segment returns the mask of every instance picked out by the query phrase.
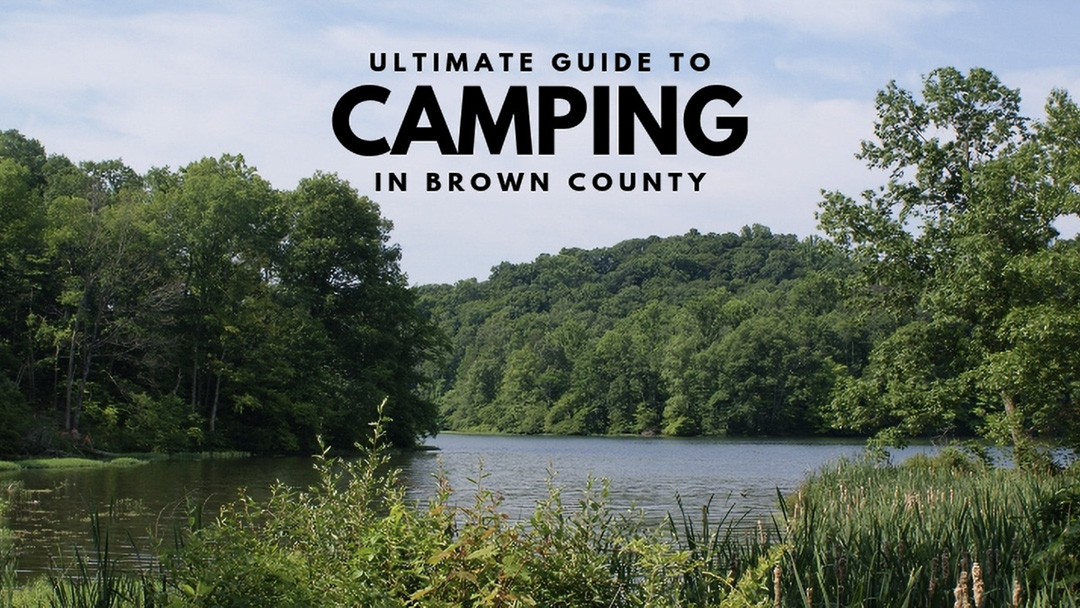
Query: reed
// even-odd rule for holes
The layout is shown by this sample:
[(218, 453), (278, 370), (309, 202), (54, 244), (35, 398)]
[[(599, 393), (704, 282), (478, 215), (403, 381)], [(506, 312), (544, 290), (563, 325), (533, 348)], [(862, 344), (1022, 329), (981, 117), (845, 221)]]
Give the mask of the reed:
[(791, 566), (803, 574), (800, 595), (806, 598), (806, 587), (818, 590), (823, 605), (946, 606), (1010, 605), (1017, 588), (1039, 588), (1049, 595), (1037, 605), (1059, 605), (1070, 597), (1077, 569), (1041, 550), (1060, 542), (1063, 513), (1048, 513), (1047, 506), (1076, 488), (1078, 480), (1071, 474), (1052, 475), (1012, 469), (982, 467), (968, 461), (957, 467), (948, 456), (934, 460), (920, 460), (906, 466), (878, 466), (870, 462), (840, 461), (817, 473), (787, 502), (786, 541), (792, 547)]

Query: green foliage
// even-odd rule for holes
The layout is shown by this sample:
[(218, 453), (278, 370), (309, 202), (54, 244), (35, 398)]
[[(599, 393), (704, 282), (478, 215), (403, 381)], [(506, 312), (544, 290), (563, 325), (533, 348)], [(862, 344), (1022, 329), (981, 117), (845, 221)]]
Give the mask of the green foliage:
[(27, 428), (30, 415), (30, 410), (14, 383), (0, 377), (0, 454), (10, 454), (17, 453), (22, 446), (23, 432)]
[(482, 467), (469, 505), (453, 506), (446, 487), (425, 507), (407, 504), (395, 471), (387, 469), (382, 426), (377, 424), (364, 457), (358, 460), (319, 459), (320, 483), (302, 492), (278, 486), (265, 504), (244, 498), (224, 509), (214, 525), (195, 532), (178, 553), (169, 559), (168, 593), (192, 606), (305, 605), (426, 606), (569, 606), (625, 607), (706, 605), (685, 595), (684, 580), (699, 565), (689, 552), (679, 549), (642, 525), (640, 513), (615, 514), (607, 502), (607, 486), (589, 482), (574, 508), (564, 506), (562, 490), (553, 484), (529, 521), (512, 523), (500, 509), (499, 495), (485, 487)]
[(889, 171), (889, 183), (856, 201), (837, 192), (827, 193), (817, 216), (827, 235), (860, 263), (855, 292), (868, 309), (887, 310), (899, 321), (899, 330), (876, 344), (864, 375), (844, 383), (831, 407), (841, 426), (863, 430), (887, 429), (891, 436), (980, 428), (987, 436), (1015, 445), (1019, 459), (1026, 464), (1033, 438), (1039, 436), (1072, 446), (1080, 435), (1070, 420), (1076, 420), (1077, 353), (1080, 345), (1076, 314), (1080, 294), (1074, 288), (1080, 253), (1074, 241), (1059, 238), (1055, 222), (1078, 212), (1076, 143), (1080, 142), (1080, 112), (1064, 92), (1055, 91), (1048, 100), (1046, 122), (1032, 123), (1019, 115), (1019, 91), (1006, 87), (989, 71), (977, 68), (965, 73), (942, 67), (925, 76), (921, 99), (892, 83), (878, 94), (875, 140), (864, 142), (859, 156), (871, 168)]
[(212, 524), (192, 530), (148, 572), (122, 574), (110, 552), (110, 532), (95, 513), (91, 518), (96, 552), (63, 560), (45, 588), (40, 584), (6, 588), (8, 605), (101, 606), (324, 606), (498, 607), (521, 606), (586, 607), (679, 607), (954, 606), (962, 593), (972, 606), (1074, 606), (1080, 580), (1074, 528), (1079, 484), (1074, 471), (1047, 473), (1015, 468), (994, 468), (954, 447), (895, 466), (869, 460), (837, 462), (824, 467), (783, 503), (774, 520), (751, 523), (731, 509), (716, 520), (707, 503), (695, 519), (682, 508), (660, 528), (648, 528), (637, 511), (616, 511), (608, 502), (608, 484), (590, 479), (572, 504), (551, 477), (548, 494), (526, 521), (513, 522), (501, 509), (498, 491), (487, 487), (482, 463), (469, 501), (455, 505), (445, 484), (425, 506), (407, 501), (397, 472), (388, 467), (385, 430), (378, 421), (360, 459), (316, 458), (320, 481), (305, 490), (276, 486), (262, 503), (243, 495), (223, 509)]
[[(66, 608), (92, 608), (151, 607), (157, 605), (157, 596), (150, 578), (131, 576), (121, 570), (117, 561), (111, 550), (111, 532), (107, 522), (103, 525), (99, 514), (95, 510), (90, 513), (91, 533), (94, 545), (92, 558), (77, 551), (71, 560), (61, 560), (57, 569), (49, 571), (48, 578), (53, 594), (50, 605)], [(111, 507), (106, 518), (111, 519), (112, 513)]]
[(451, 343), (450, 365), (442, 373), (435, 392), (448, 429), (519, 433), (596, 434), (802, 434), (828, 428), (834, 422), (822, 413), (838, 377), (861, 370), (871, 338), (843, 309), (842, 279), (850, 273), (843, 258), (818, 240), (776, 235), (763, 226), (752, 226), (736, 234), (703, 234), (693, 231), (679, 237), (638, 239), (591, 251), (570, 249), (520, 265), (500, 264), (486, 281), (420, 287), (419, 306), (443, 327)]
[(123, 433), (126, 439), (121, 445), (129, 451), (152, 451), (169, 452), (190, 451), (203, 444), (202, 418), (191, 412), (189, 407), (174, 395), (166, 395), (157, 401), (145, 394), (140, 393), (132, 396), (125, 418)]
[(809, 588), (818, 605), (858, 605), (868, 601), (885, 606), (953, 606), (957, 599), (954, 592), (962, 581), (973, 606), (976, 581), (974, 571), (977, 564), (985, 605), (1011, 605), (1016, 588), (1033, 606), (1066, 605), (1076, 595), (1076, 564), (1052, 548), (1062, 546), (1064, 496), (1073, 494), (1078, 480), (1070, 475), (1051, 475), (1015, 469), (991, 469), (956, 450), (946, 450), (939, 457), (915, 459), (901, 466), (876, 466), (872, 463), (848, 461), (828, 466), (813, 477), (788, 501), (785, 540), (792, 548), (788, 563), (799, 576), (786, 578), (784, 596), (805, 597)]
[(415, 298), (398, 267), (400, 251), (389, 243), (390, 223), (380, 216), (378, 207), (335, 176), (318, 173), (290, 191), (277, 191), (238, 155), (205, 158), (179, 169), (155, 168), (141, 176), (118, 160), (74, 164), (62, 156), (47, 156), (40, 143), (8, 130), (0, 138), (0, 453), (45, 450), (56, 426), (71, 450), (191, 451), (229, 448), (265, 452), (311, 452), (318, 433), (347, 446), (374, 416), (378, 398), (391, 394), (396, 405), (390, 431), (395, 444), (412, 445), (418, 436), (438, 430), (434, 405), (414, 392), (428, 380), (420, 368), (437, 360), (442, 347), (437, 330), (416, 311)]

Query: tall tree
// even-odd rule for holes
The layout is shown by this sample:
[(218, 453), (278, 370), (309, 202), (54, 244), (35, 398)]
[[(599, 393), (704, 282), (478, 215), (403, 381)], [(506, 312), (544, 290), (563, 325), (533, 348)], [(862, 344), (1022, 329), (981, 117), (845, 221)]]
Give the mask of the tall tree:
[(306, 307), (333, 349), (326, 363), (333, 375), (335, 397), (326, 411), (325, 429), (339, 441), (355, 442), (361, 439), (381, 400), (388, 396), (389, 434), (394, 443), (409, 445), (419, 436), (438, 432), (438, 415), (433, 403), (420, 396), (416, 390), (426, 379), (420, 370), (423, 362), (440, 356), (444, 348), (443, 339), (433, 324), (419, 314), (415, 296), (399, 266), (400, 250), (389, 243), (390, 221), (380, 216), (379, 207), (334, 174), (319, 173), (302, 181), (285, 200), (286, 234), (282, 247), (281, 285), (288, 297)]
[[(1065, 272), (1046, 274), (1035, 268), (1053, 258), (1059, 266), (1071, 268), (1079, 259), (1059, 238), (1053, 222), (1076, 209), (1063, 204), (1069, 197), (1050, 179), (1056, 163), (1046, 146), (1050, 136), (1038, 137), (1019, 112), (1020, 92), (1005, 86), (989, 71), (976, 68), (966, 74), (944, 67), (925, 76), (921, 99), (891, 83), (877, 95), (876, 140), (864, 142), (858, 155), (870, 168), (887, 170), (890, 179), (881, 189), (865, 192), (860, 202), (836, 192), (827, 193), (817, 216), (830, 239), (854, 254), (862, 265), (863, 297), (892, 311), (903, 327), (876, 348), (865, 375), (840, 391), (834, 411), (854, 413), (846, 422), (853, 426), (890, 423), (895, 435), (947, 431), (975, 416), (986, 421), (985, 432), (1008, 439), (1025, 454), (1032, 434), (1053, 435), (1052, 417), (1074, 407), (1075, 372), (1057, 373), (1050, 384), (1036, 390), (1025, 367), (1035, 364), (1036, 327), (1071, 327), (1071, 317), (1063, 313), (1076, 307)], [(1046, 330), (1056, 337), (1056, 354), (1042, 350), (1043, 363), (1075, 371), (1072, 331)], [(1062, 109), (1072, 104), (1059, 98)], [(1061, 128), (1051, 129), (1060, 138)]]

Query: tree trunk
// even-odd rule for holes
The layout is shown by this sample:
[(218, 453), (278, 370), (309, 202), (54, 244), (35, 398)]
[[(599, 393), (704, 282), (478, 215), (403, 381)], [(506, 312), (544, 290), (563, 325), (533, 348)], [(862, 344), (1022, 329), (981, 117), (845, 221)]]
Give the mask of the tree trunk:
[(1001, 395), (1003, 402), (1006, 415), (1006, 419), (1014, 446), (1014, 448), (1020, 445), (1024, 438), (1020, 425), (1015, 419), (1016, 415), (1015, 396), (1005, 390), (1001, 390)]
[(215, 383), (214, 393), (209, 421), (209, 429), (210, 433), (214, 433), (216, 426), (216, 416), (217, 416), (222, 378), (224, 374), (225, 360), (227, 353), (227, 348), (223, 347), (220, 359), (220, 364)]
[(198, 367), (199, 363), (198, 358), (198, 342), (194, 346), (192, 365), (191, 390), (191, 399), (190, 406), (192, 412), (196, 412), (198, 388)]
[(72, 430), (72, 402), (74, 382), (75, 353), (76, 339), (78, 328), (78, 316), (76, 315), (69, 345), (68, 362), (66, 385), (65, 410), (64, 415), (64, 429), (68, 431)]
[(91, 331), (88, 335), (84, 335), (83, 361), (81, 377), (78, 392), (72, 414), (72, 418), (71, 427), (67, 430), (77, 430), (80, 421), (82, 408), (91, 369), (92, 360), (98, 339), (101, 315), (99, 311), (95, 318)]
[(209, 421), (209, 430), (211, 434), (215, 431), (216, 422), (220, 393), (222, 374), (219, 373), (216, 379), (214, 396)]

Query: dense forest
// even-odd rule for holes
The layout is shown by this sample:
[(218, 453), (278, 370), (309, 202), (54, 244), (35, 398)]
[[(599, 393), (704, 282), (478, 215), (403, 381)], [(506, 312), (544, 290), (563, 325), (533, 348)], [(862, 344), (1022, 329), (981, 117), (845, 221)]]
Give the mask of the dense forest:
[(1042, 121), (1020, 116), (1019, 94), (987, 71), (943, 68), (926, 75), (920, 96), (890, 84), (878, 94), (874, 135), (856, 154), (888, 181), (857, 199), (826, 191), (816, 213), (823, 237), (779, 235), (758, 224), (733, 233), (640, 238), (593, 250), (569, 249), (522, 264), (501, 263), (485, 281), (408, 287), (379, 207), (334, 175), (317, 173), (290, 191), (275, 190), (238, 156), (202, 159), (178, 170), (156, 167), (141, 176), (118, 161), (73, 163), (14, 130), (0, 134), (0, 453), (75, 448), (166, 451), (225, 448), (265, 452), (311, 451), (319, 435), (332, 445), (349, 446), (365, 432), (383, 398), (387, 398), (390, 436), (400, 446), (442, 429), (519, 433), (717, 435), (860, 434), (892, 442), (919, 435), (981, 435), (1022, 448), (1046, 439), (1075, 448), (1080, 442), (1080, 245), (1058, 231), (1080, 215), (1080, 109), (1063, 90), (1050, 94)]
[(206, 158), (175, 171), (158, 167), (141, 176), (119, 161), (73, 163), (15, 130), (0, 134), (0, 452), (86, 449), (115, 451), (235, 449), (264, 452), (313, 451), (318, 434), (333, 445), (348, 446), (365, 434), (381, 400), (388, 396), (389, 432), (396, 443), (411, 444), (418, 436), (438, 430), (434, 404), (416, 396), (420, 364), (440, 353), (438, 331), (417, 313), (415, 298), (398, 266), (399, 250), (388, 244), (390, 225), (376, 205), (335, 176), (317, 173), (290, 191), (275, 190), (238, 156)]
[(677, 237), (627, 240), (613, 247), (591, 250), (570, 249), (523, 264), (500, 264), (487, 280), (419, 288), (419, 304), (450, 336), (453, 354), (433, 390), (448, 429), (521, 433), (600, 434), (609, 433), (720, 434), (806, 434), (840, 429), (829, 407), (831, 393), (841, 377), (857, 375), (865, 365), (872, 343), (893, 327), (886, 315), (860, 316), (845, 306), (844, 286), (854, 269), (844, 253), (818, 239), (775, 234), (763, 226), (750, 226), (735, 234), (702, 234), (696, 231)]

